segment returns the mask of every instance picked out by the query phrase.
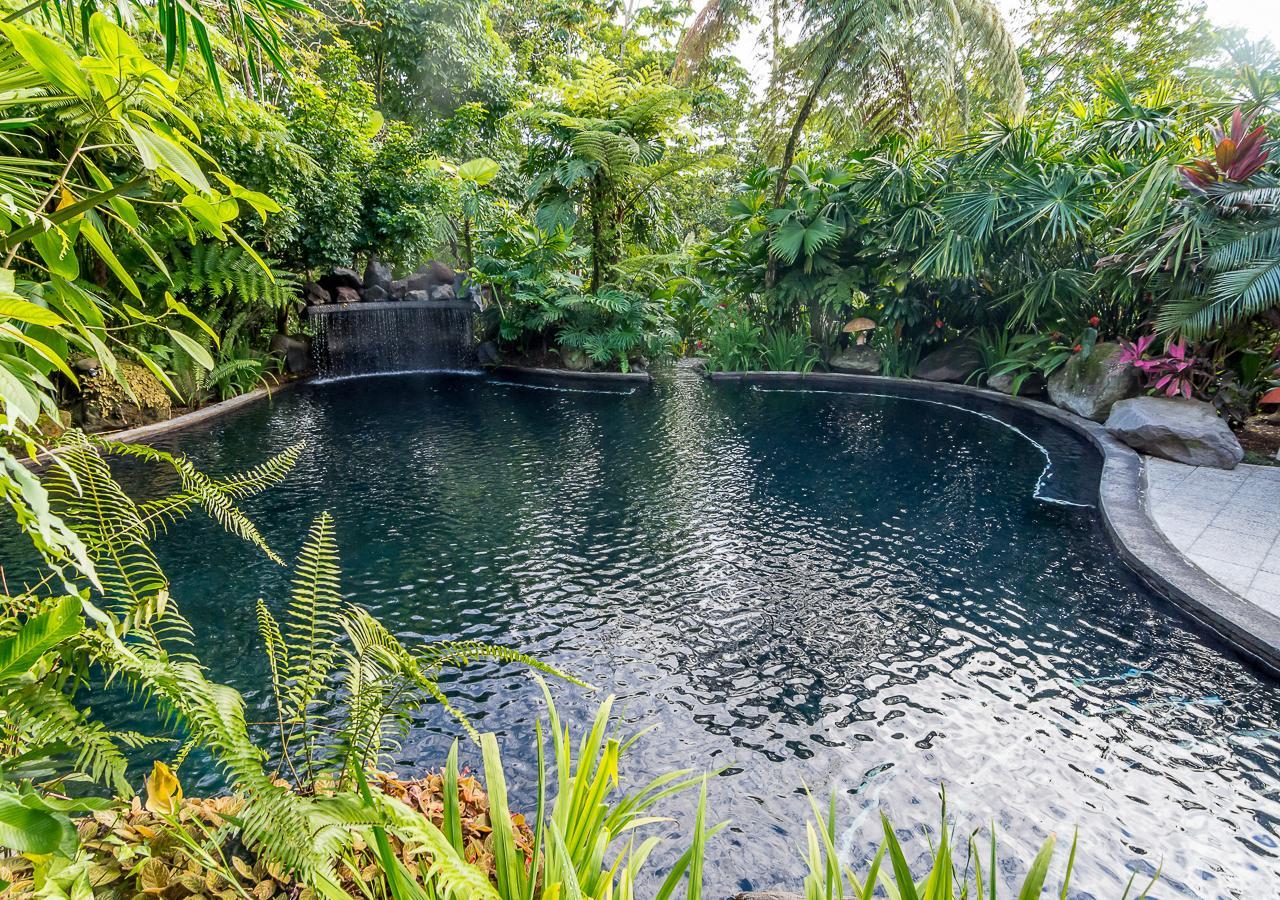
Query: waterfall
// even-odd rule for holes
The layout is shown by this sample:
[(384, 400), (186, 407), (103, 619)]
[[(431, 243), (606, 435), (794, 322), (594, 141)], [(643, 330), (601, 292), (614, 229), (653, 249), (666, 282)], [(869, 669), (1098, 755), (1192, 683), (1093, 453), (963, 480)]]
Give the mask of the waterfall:
[(385, 301), (313, 306), (308, 308), (308, 318), (315, 331), (312, 353), (316, 372), (322, 378), (385, 373), (429, 371), (468, 371), (476, 368), (473, 332), (474, 304), (468, 300), (446, 301)]

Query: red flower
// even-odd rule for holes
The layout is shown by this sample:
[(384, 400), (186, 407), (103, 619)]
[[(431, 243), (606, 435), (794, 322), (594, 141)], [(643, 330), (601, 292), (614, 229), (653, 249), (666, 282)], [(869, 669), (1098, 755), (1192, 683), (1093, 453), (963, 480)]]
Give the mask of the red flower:
[(944, 322), (940, 318), (935, 320), (935, 328), (941, 330), (944, 326)]
[(1073, 348), (1073, 353), (1077, 353), (1081, 352), (1083, 348), (1082, 345), (1077, 343)]
[(1100, 323), (1100, 317), (1096, 315), (1090, 317), (1088, 321), (1090, 326), (1096, 328)]
[(703, 343), (700, 339), (695, 342), (695, 346), (698, 350), (703, 348)]

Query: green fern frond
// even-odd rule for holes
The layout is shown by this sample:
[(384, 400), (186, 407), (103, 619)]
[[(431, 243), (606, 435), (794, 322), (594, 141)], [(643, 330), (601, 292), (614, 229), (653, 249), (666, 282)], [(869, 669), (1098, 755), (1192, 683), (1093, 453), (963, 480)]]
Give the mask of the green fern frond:
[(539, 672), (559, 678), (586, 689), (594, 689), (591, 685), (566, 672), (525, 653), (506, 646), (491, 644), (475, 640), (443, 641), (428, 644), (417, 653), (426, 672), (437, 673), (446, 667), (465, 667), (475, 661), (485, 659), (508, 664), (519, 664)]
[(315, 812), (307, 801), (277, 784), (265, 769), (265, 756), (249, 738), (243, 698), (235, 689), (209, 681), (198, 664), (170, 659), (158, 646), (144, 640), (131, 646), (104, 632), (92, 632), (89, 636), (96, 658), (162, 707), (165, 713), (208, 747), (247, 802), (238, 819), (242, 838), (248, 847), (307, 877), (332, 875), (332, 860), (316, 837), (322, 824), (315, 821)]
[[(211, 486), (230, 502), (237, 502), (250, 498), (283, 481), (293, 469), (305, 447), (305, 443), (299, 442), (291, 445), (267, 461), (235, 475), (218, 479), (211, 479)], [(184, 490), (159, 499), (139, 503), (139, 510), (152, 535), (156, 535), (157, 529), (177, 521), (198, 504), (198, 498), (188, 491)], [(112, 450), (112, 444), (107, 442), (106, 447)]]
[(290, 663), (286, 671), (292, 689), (288, 692), (289, 704), (299, 715), (313, 699), (330, 670), (334, 653), (332, 646), (341, 631), (338, 551), (332, 518), (326, 511), (313, 523), (296, 562), (291, 599), (286, 608), (285, 623), (287, 634), (299, 643), (290, 649)]
[(59, 451), (58, 465), (51, 467), (44, 479), (53, 510), (82, 540), (94, 565), (104, 596), (113, 612), (124, 617), (168, 592), (168, 581), (148, 543), (150, 533), (142, 523), (138, 508), (113, 478), (107, 463), (94, 444), (82, 432), (67, 432)]

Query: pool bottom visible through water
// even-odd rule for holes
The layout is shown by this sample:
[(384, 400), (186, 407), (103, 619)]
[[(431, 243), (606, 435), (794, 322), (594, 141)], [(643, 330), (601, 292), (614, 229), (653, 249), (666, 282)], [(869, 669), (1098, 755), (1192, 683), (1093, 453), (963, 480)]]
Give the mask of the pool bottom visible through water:
[[(1005, 424), (961, 409), (897, 398), (713, 386), (682, 374), (636, 394), (545, 391), (478, 378), (408, 375), (313, 384), (167, 439), (214, 475), (248, 467), (298, 439), (308, 443), (302, 462), (286, 482), (245, 504), (275, 549), (292, 558), (310, 521), (324, 509), (335, 516), (347, 599), (370, 610), (406, 643), (465, 636), (516, 647), (576, 674), (599, 690), (553, 685), (561, 715), (581, 730), (604, 695), (613, 694), (624, 734), (654, 724), (623, 763), (624, 788), (676, 767), (718, 772), (708, 788), (712, 818), (732, 821), (708, 848), (707, 897), (778, 887), (800, 889), (807, 785), (822, 802), (835, 791), (843, 861), (865, 868), (888, 813), (914, 861), (928, 859), (943, 788), (959, 835), (996, 825), (1001, 879), (1014, 884), (1050, 832), (1062, 843), (1050, 882), (1057, 885), (1074, 829), (1080, 834), (1072, 896), (1119, 897), (1127, 880), (1161, 873), (1152, 897), (1275, 897), (1280, 876), (1280, 689), (1154, 597), (1122, 566), (1088, 505), (1096, 493), (1097, 463), (1072, 435), (1032, 422)], [(204, 520), (189, 519), (162, 538), (159, 551), (212, 675), (241, 689), (258, 719), (271, 719), (266, 664), (253, 613), (259, 596), (278, 611), (287, 599), (289, 573)], [(520, 668), (481, 664), (446, 680), (445, 688), (479, 728), (499, 733), (516, 804), (532, 809), (533, 720), (544, 712), (537, 688)], [(440, 765), (459, 728), (434, 706), (422, 713), (386, 767), (406, 777)], [(188, 796), (226, 787), (206, 760), (193, 758), (182, 769)], [(695, 797), (691, 793), (659, 807), (690, 831)], [(138, 725), (149, 721), (123, 698), (102, 713)], [(123, 477), (142, 493), (166, 487), (132, 468)]]

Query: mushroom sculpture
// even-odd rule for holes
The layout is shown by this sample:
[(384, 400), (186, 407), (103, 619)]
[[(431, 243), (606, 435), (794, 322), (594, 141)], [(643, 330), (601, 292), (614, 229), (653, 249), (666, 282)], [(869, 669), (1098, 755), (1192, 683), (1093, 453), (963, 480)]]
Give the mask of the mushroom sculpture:
[(870, 332), (877, 327), (875, 322), (868, 318), (864, 317), (858, 317), (847, 323), (843, 328), (843, 332), (847, 334), (856, 335), (855, 341), (856, 345), (865, 345)]

